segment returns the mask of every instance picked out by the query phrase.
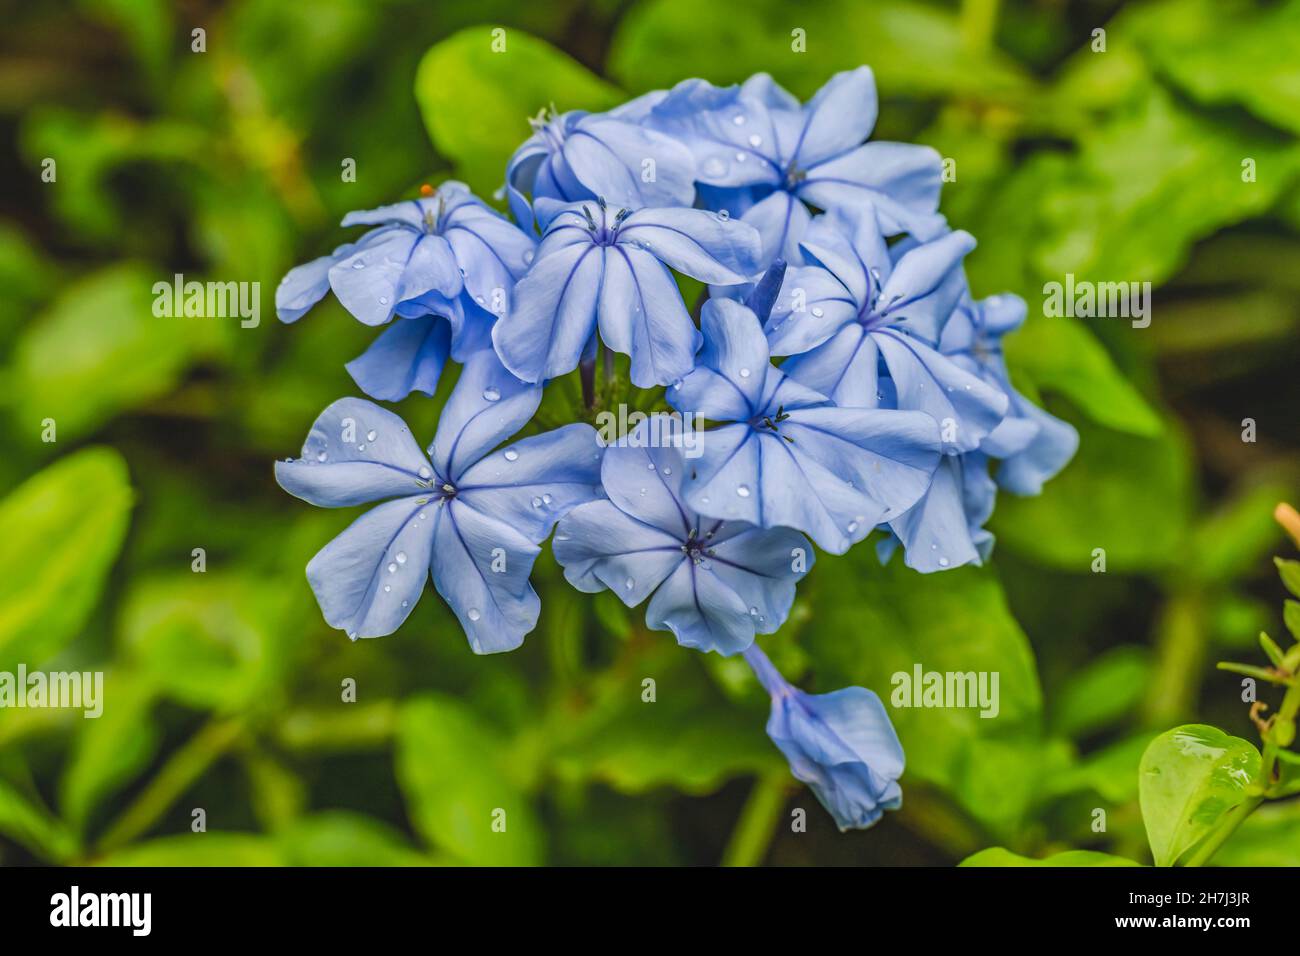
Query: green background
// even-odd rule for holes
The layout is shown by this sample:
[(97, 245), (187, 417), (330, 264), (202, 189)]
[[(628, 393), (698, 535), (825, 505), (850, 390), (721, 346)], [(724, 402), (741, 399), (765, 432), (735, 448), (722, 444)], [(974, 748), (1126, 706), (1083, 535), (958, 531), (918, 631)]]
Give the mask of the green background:
[[(995, 844), (1037, 858), (1072, 846), (1151, 860), (1137, 807), (1137, 761), (1155, 733), (1194, 718), (1254, 738), (1237, 678), (1211, 669), (1217, 657), (1248, 655), (1259, 628), (1279, 631), (1279, 592), (1269, 556), (1286, 549), (1269, 512), (1300, 487), (1300, 346), (1300, 2), (786, 2), (782, 0), (475, 3), (85, 0), (9, 11), (0, 56), (0, 669), (105, 670), (106, 712), (98, 721), (60, 710), (0, 710), (0, 861), (167, 863), (947, 864)], [(1014, 290), (1029, 301), (1031, 320), (1008, 344), (1016, 383), (1081, 430), (1079, 456), (1037, 499), (999, 498), (992, 566), (927, 576), (876, 562), (871, 545), (817, 562), (783, 631), (761, 643), (790, 678), (819, 693), (857, 682), (887, 697), (894, 670), (999, 670), (1002, 700), (997, 720), (958, 710), (892, 710), (907, 753), (904, 808), (865, 833), (840, 834), (763, 734), (767, 704), (743, 664), (681, 649), (612, 598), (572, 592), (547, 553), (534, 573), (543, 619), (517, 653), (477, 658), (432, 592), (395, 636), (352, 644), (323, 623), (302, 573), (308, 558), (357, 514), (311, 509), (274, 485), (271, 461), (295, 454), (317, 412), (356, 389), (343, 367), (373, 336), (329, 300), (291, 329), (273, 318), (273, 289), (286, 269), (345, 240), (337, 219), (455, 175), (488, 199), (540, 107), (600, 109), (693, 75), (724, 84), (764, 69), (803, 98), (841, 69), (873, 67), (882, 99), (876, 138), (926, 142), (957, 162), (941, 210), (980, 240), (967, 268), (977, 295)], [(1114, 319), (1045, 319), (1042, 286), (1067, 274), (1094, 281), (1150, 281), (1156, 290), (1149, 329)], [(151, 286), (179, 271), (188, 279), (261, 282), (262, 321), (153, 317)], [(1284, 801), (1254, 815), (1215, 861), (1300, 864), (1300, 812)], [(396, 407), (420, 437), (431, 438), (441, 400), (414, 396)], [(507, 833), (490, 831), (492, 809), (507, 810)], [(190, 833), (194, 808), (206, 811), (207, 833)], [(492, 29), (505, 28), (506, 53), (492, 53)], [(191, 571), (193, 548), (206, 550), (207, 572)], [(206, 52), (191, 52), (192, 29), (206, 30)], [(1106, 549), (1106, 573), (1093, 573), (1094, 548)], [(341, 701), (344, 680), (356, 681), (356, 703)]]

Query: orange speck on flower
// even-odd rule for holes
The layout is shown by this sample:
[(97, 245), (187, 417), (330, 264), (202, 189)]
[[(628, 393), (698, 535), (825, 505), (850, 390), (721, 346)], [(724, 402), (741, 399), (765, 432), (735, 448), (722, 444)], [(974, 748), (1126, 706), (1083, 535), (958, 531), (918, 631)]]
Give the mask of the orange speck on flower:
[(429, 184), (426, 183), (421, 185), (420, 190), (421, 195), (425, 197), (431, 196), (434, 191), (433, 187)]

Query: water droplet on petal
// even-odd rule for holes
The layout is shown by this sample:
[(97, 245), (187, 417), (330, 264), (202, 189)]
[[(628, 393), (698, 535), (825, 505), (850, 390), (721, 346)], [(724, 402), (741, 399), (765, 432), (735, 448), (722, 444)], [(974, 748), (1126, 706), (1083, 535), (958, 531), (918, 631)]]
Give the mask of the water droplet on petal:
[(386, 593), (391, 592), (391, 586), (389, 585), (384, 585), (384, 590)]
[(751, 147), (759, 147), (762, 143), (762, 137), (756, 134), (754, 134), (749, 137), (749, 143)]
[(377, 439), (377, 431), (372, 430), (367, 433), (367, 441), (372, 442)]
[(717, 217), (719, 220), (724, 222), (729, 221), (730, 215), (729, 210), (723, 209), (717, 213)]
[(625, 580), (625, 587), (627, 590), (631, 590), (635, 587), (635, 582), (633, 578), (630, 577)]
[(744, 162), (748, 156), (743, 152), (738, 152), (734, 155), (737, 162)]
[(400, 551), (396, 554), (395, 559), (398, 564), (405, 564), (407, 560), (407, 556), (405, 552)]
[(530, 249), (524, 252), (523, 259), (526, 264), (530, 264), (533, 262), (535, 255), (534, 251)]
[(470, 608), (467, 613), (467, 615), (471, 621), (478, 621), (481, 616), (481, 612), (476, 608)]
[(506, 460), (512, 462), (517, 460), (519, 456), (516, 450), (511, 449), (504, 452), (504, 456)]
[(534, 508), (539, 508), (542, 504), (542, 499), (539, 497), (534, 497), (531, 499), (531, 503)]
[(549, 494), (543, 494), (542, 498), (543, 502), (548, 505), (552, 503), (552, 496)]
[(736, 494), (745, 499), (750, 496), (750, 488), (746, 485), (742, 484), (736, 487)]
[(662, 469), (662, 473), (666, 476), (671, 476), (672, 470), (670, 466), (666, 466)]
[(742, 368), (738, 371), (741, 378), (746, 378), (750, 377), (751, 371), (747, 368)]
[(721, 159), (715, 156), (711, 156), (703, 163), (702, 172), (708, 177), (715, 178), (720, 177), (726, 172), (727, 168), (726, 163)]
[(357, 270), (364, 269), (365, 265), (363, 260), (359, 259), (353, 261), (352, 267)]
[(389, 301), (387, 297), (382, 296), (378, 299), (381, 305), (387, 305)]
[(490, 402), (494, 402), (500, 399), (501, 395), (499, 390), (494, 387), (489, 387), (483, 391), (483, 398)]
[(816, 317), (822, 317), (824, 314), (824, 310), (820, 307), (815, 307), (811, 309), (811, 313)]
[(327, 453), (324, 451), (320, 451), (316, 457), (318, 462), (325, 462), (327, 459)]
[(430, 479), (432, 474), (429, 468), (425, 466), (421, 466), (418, 470), (417, 473), (420, 478), (424, 480)]
[(949, 566), (950, 562), (946, 557), (940, 557), (938, 560), (938, 565), (945, 568)]
[(389, 562), (387, 569), (390, 574), (397, 572), (397, 564)]
[(746, 121), (746, 116), (743, 114), (736, 114), (732, 119), (733, 124), (737, 126), (743, 125)]

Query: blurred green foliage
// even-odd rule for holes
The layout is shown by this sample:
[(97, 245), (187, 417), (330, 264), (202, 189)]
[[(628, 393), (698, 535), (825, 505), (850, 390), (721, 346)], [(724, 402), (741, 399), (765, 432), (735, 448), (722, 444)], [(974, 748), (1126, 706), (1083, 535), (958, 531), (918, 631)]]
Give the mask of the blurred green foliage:
[[(1195, 718), (1251, 737), (1237, 678), (1209, 669), (1214, 656), (1278, 625), (1269, 555), (1281, 541), (1267, 514), (1299, 486), (1300, 0), (1006, 1), (560, 0), (556, 3), (83, 0), (11, 10), (0, 43), (0, 174), (11, 187), (0, 202), (0, 669), (105, 670), (104, 717), (32, 709), (0, 711), (0, 860), (142, 864), (950, 863), (998, 843), (967, 863), (1028, 864), (1081, 845), (1054, 863), (1150, 861), (1139, 805), (1138, 764), (1149, 743), (1173, 724)], [(783, 631), (762, 643), (791, 678), (818, 692), (857, 682), (887, 697), (894, 670), (998, 670), (1002, 711), (892, 710), (908, 759), (905, 807), (868, 832), (840, 835), (763, 735), (766, 703), (742, 665), (681, 650), (614, 601), (576, 595), (547, 556), (535, 570), (543, 621), (518, 653), (477, 659), (433, 594), (391, 639), (353, 644), (323, 624), (302, 574), (306, 560), (353, 516), (300, 507), (273, 484), (271, 460), (294, 453), (318, 410), (355, 389), (343, 368), (371, 335), (329, 302), (291, 330), (273, 321), (271, 292), (286, 269), (339, 243), (338, 218), (454, 175), (491, 198), (509, 155), (541, 107), (598, 109), (692, 75), (726, 83), (765, 70), (802, 97), (861, 62), (874, 67), (882, 99), (878, 137), (929, 143), (957, 163), (942, 209), (981, 241), (967, 270), (978, 294), (1014, 290), (1030, 303), (1031, 320), (1007, 347), (1016, 383), (1081, 429), (1079, 458), (1036, 499), (999, 498), (993, 565), (927, 577), (876, 562), (871, 546), (816, 564)], [(1042, 284), (1063, 277), (1154, 283), (1153, 324), (1042, 317)], [(261, 282), (262, 323), (153, 316), (150, 287), (180, 272), (188, 279)], [(1220, 854), (1221, 863), (1300, 864), (1295, 801), (1264, 806)], [(411, 397), (398, 409), (418, 433), (432, 435), (440, 398)], [(807, 809), (808, 833), (791, 832), (791, 812)], [(489, 52), (495, 27), (506, 28), (507, 52)], [(509, 816), (505, 835), (487, 828), (496, 808)], [(190, 832), (195, 808), (205, 811), (208, 833)], [(805, 30), (807, 52), (792, 52), (792, 30)]]

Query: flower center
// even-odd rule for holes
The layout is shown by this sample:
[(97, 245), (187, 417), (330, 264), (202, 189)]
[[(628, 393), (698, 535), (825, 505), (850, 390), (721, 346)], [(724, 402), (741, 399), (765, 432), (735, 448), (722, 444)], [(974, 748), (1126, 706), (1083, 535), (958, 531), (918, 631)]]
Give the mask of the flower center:
[(702, 565), (710, 557), (715, 556), (715, 551), (710, 545), (716, 530), (707, 532), (702, 537), (697, 527), (689, 530), (687, 539), (681, 546), (681, 551), (696, 565)]
[(614, 244), (617, 238), (619, 230), (626, 217), (630, 214), (630, 210), (622, 207), (615, 215), (612, 221), (609, 221), (607, 204), (603, 197), (598, 197), (597, 201), (599, 209), (599, 223), (593, 215), (589, 206), (585, 204), (581, 208), (586, 221), (586, 227), (595, 243), (602, 246), (609, 246)]
[(758, 431), (770, 430), (788, 442), (793, 444), (794, 438), (780, 433), (779, 426), (791, 417), (789, 413), (785, 413), (783, 405), (778, 407), (775, 416), (770, 413), (752, 419), (750, 423), (753, 428)]

